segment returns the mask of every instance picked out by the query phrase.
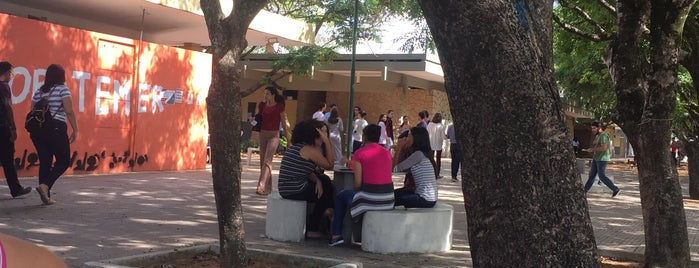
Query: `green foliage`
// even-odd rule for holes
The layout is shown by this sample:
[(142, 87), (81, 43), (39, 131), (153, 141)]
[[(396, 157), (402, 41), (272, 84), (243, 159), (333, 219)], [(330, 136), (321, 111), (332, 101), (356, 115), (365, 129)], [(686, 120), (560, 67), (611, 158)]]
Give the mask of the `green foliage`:
[(339, 55), (332, 47), (322, 47), (313, 45), (315, 46), (306, 46), (298, 48), (288, 47), (288, 54), (280, 54), (280, 58), (273, 63), (273, 68), (277, 70), (281, 70), (289, 74), (301, 76), (306, 76), (311, 75), (312, 67), (330, 63)]
[(286, 148), (287, 146), (287, 142), (288, 144), (287, 138), (284, 136), (283, 136), (279, 138), (280, 144), (281, 147)]

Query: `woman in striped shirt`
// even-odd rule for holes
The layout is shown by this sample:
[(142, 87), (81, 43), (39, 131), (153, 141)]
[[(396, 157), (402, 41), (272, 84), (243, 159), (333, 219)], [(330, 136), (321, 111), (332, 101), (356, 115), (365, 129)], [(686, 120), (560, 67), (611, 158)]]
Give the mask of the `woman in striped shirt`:
[(414, 179), (415, 187), (415, 191), (404, 188), (399, 188), (394, 191), (395, 197), (395, 206), (403, 206), (406, 208), (431, 208), (436, 204), (437, 196), (437, 187), (435, 171), (435, 163), (433, 159), (429, 157), (431, 154), (431, 148), (430, 141), (427, 129), (420, 127), (413, 127), (406, 138), (404, 146), (398, 147), (396, 155), (400, 156), (402, 151), (406, 149), (412, 149), (412, 154), (394, 166), (394, 172), (400, 172), (409, 170)]
[[(49, 111), (53, 119), (49, 127), (39, 132), (31, 133), (30, 137), (37, 151), (39, 159), (39, 185), (36, 189), (44, 205), (50, 205), (56, 202), (51, 197), (50, 191), (56, 180), (67, 170), (70, 165), (70, 144), (76, 140), (78, 132), (78, 127), (73, 108), (71, 91), (65, 86), (65, 69), (60, 65), (56, 64), (52, 64), (47, 68), (44, 83), (34, 94), (32, 98), (32, 108), (40, 99), (45, 98), (48, 100)], [(68, 137), (66, 121), (70, 123), (73, 132)], [(55, 164), (53, 161), (55, 156)]]
[[(334, 168), (334, 155), (332, 151), (332, 145), (328, 137), (327, 128), (323, 122), (312, 119), (298, 122), (293, 130), (292, 145), (286, 150), (282, 159), (279, 175), (279, 193), (284, 199), (301, 200), (316, 204), (306, 228), (307, 230), (306, 237), (313, 239), (326, 237), (318, 231), (322, 215), (332, 215), (333, 201), (333, 188), (329, 177), (321, 172), (316, 172), (316, 168), (330, 169)], [(323, 154), (321, 148), (327, 153)]]

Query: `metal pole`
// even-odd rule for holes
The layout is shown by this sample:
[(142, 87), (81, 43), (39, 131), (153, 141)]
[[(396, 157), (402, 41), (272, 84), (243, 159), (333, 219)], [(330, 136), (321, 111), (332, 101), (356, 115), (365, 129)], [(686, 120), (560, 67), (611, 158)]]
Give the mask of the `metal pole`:
[(351, 157), (353, 141), (352, 137), (353, 133), (354, 109), (354, 100), (355, 80), (356, 71), (355, 67), (356, 57), (357, 33), (358, 17), (358, 10), (359, 0), (354, 0), (354, 13), (352, 33), (353, 38), (351, 64), (350, 82), (349, 105), (349, 120), (347, 126), (347, 133), (348, 131), (347, 140), (347, 149), (346, 156), (348, 160)]

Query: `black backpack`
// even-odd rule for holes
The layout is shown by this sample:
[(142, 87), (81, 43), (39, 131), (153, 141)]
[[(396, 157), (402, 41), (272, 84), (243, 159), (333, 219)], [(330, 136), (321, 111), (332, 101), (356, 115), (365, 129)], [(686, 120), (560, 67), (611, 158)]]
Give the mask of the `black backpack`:
[(40, 100), (36, 102), (26, 117), (25, 124), (25, 128), (30, 134), (38, 133), (45, 129), (49, 128), (52, 124), (53, 116), (50, 112), (49, 107), (49, 98), (55, 87), (53, 87), (48, 93), (48, 95), (40, 98)]

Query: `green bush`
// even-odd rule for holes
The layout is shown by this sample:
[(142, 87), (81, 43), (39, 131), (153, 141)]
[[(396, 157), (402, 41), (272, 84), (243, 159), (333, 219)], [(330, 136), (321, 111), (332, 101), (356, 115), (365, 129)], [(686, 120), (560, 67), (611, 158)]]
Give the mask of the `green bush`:
[(258, 148), (259, 146), (259, 145), (256, 141), (252, 140), (248, 140), (246, 141), (242, 141), (241, 144), (241, 152), (246, 153), (248, 148)]

